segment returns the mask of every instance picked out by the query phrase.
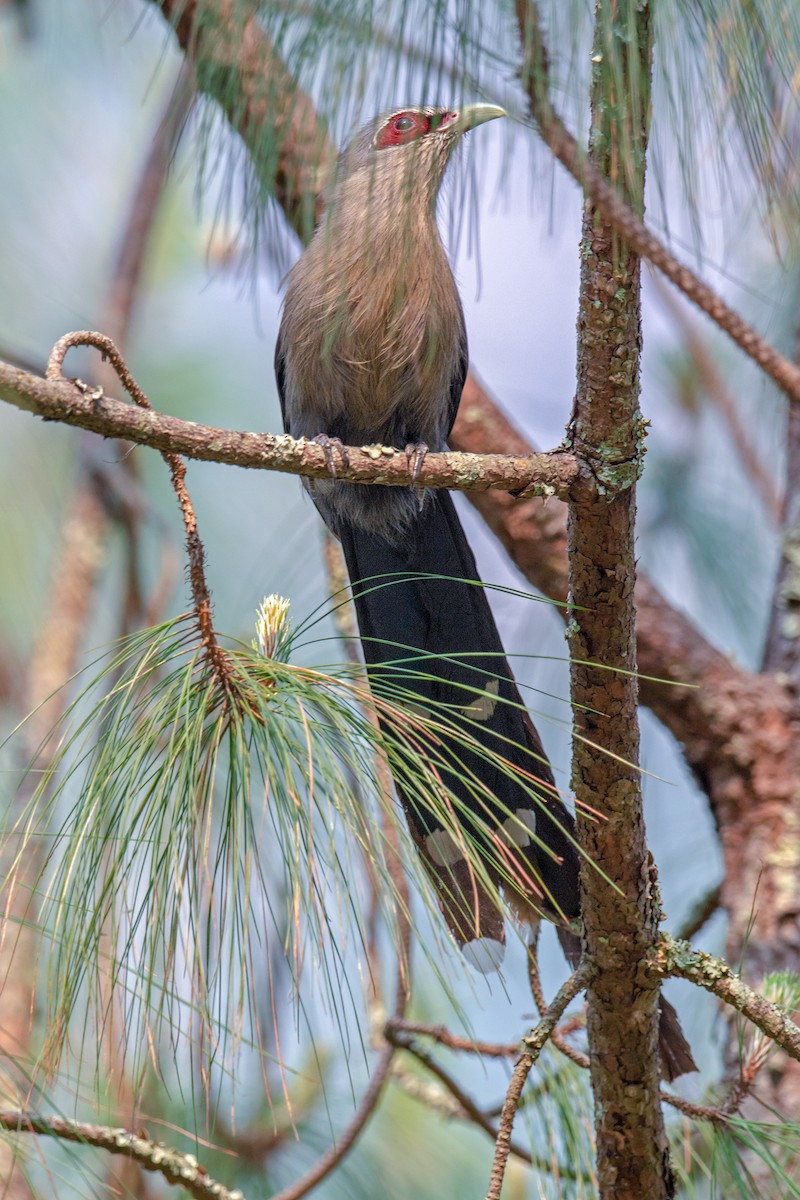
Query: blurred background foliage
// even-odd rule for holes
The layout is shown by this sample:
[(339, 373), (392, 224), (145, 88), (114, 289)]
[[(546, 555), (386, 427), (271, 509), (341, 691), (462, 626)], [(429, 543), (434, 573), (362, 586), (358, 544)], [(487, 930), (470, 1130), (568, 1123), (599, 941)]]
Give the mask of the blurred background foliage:
[[(530, 133), (514, 74), (518, 54), (512, 10), (501, 3), (262, 5), (265, 24), (341, 140), (356, 123), (389, 104), (477, 97), (498, 100), (518, 119), (489, 126), (468, 146), (446, 195), (443, 216), (465, 305), (473, 366), (523, 431), (544, 448), (560, 441), (573, 390), (581, 198)], [(139, 171), (182, 64), (166, 24), (148, 0), (30, 0), (0, 5), (0, 354), (42, 369), (53, 341), (68, 329), (103, 328), (109, 274)], [(798, 19), (794, 5), (666, 2), (657, 5), (654, 116), (647, 203), (649, 220), (783, 351), (793, 353), (798, 293), (796, 222)], [(640, 503), (639, 560), (670, 600), (690, 614), (711, 642), (750, 666), (759, 662), (778, 548), (774, 507), (782, 489), (784, 410), (772, 387), (717, 332), (645, 274), (643, 409), (651, 425)], [(300, 249), (277, 215), (262, 209), (242, 147), (213, 107), (200, 104), (186, 122), (165, 186), (127, 345), (127, 360), (156, 408), (190, 420), (246, 429), (280, 430), (272, 367), (282, 273)], [(352, 946), (345, 967), (354, 998), (335, 1012), (310, 973), (298, 995), (278, 949), (269, 953), (271, 1046), (247, 1046), (213, 1078), (197, 1076), (198, 1048), (188, 1027), (181, 1051), (149, 1073), (136, 1116), (154, 1136), (197, 1150), (211, 1173), (252, 1196), (270, 1195), (311, 1164), (351, 1113), (369, 1062), (364, 963)], [(62, 521), (82, 466), (114, 463), (115, 446), (0, 408), (0, 712), (7, 731), (25, 715), (27, 665), (46, 610)], [(299, 618), (328, 603), (320, 523), (294, 477), (192, 463), (187, 476), (204, 538), (217, 627), (249, 644), (257, 605), (271, 591), (286, 595)], [(322, 1186), (320, 1196), (373, 1196), (376, 1177), (388, 1197), (480, 1194), (490, 1145), (483, 1133), (457, 1119), (433, 1122), (425, 1105), (391, 1086), (379, 1113), (341, 1171)], [(721, 868), (710, 816), (669, 735), (644, 712), (642, 756), (648, 829), (671, 928), (717, 882)], [(429, 930), (440, 970), (416, 952), (413, 1016), (492, 1040), (515, 1040), (531, 1010), (521, 946), (512, 944), (502, 979), (474, 978), (455, 950)], [(512, 663), (527, 693), (561, 786), (567, 787), (570, 721), (563, 623), (549, 605), (498, 592), (490, 594)], [(57, 1111), (119, 1122), (120, 1061), (97, 1059), (97, 1031), (85, 1026), (47, 1095)], [(591, 6), (553, 1), (548, 10), (556, 99), (580, 135), (584, 132)], [(180, 549), (183, 531), (159, 457), (134, 449), (143, 512), (136, 564), (146, 593), (158, 584), (166, 545)], [(28, 1170), (43, 1195), (106, 1194), (109, 1163), (80, 1149), (26, 1147)], [(100, 592), (84, 639), (87, 662), (123, 632), (130, 543), (117, 529), (104, 551)], [(671, 983), (703, 1074), (680, 1085), (697, 1099), (720, 1071), (714, 1001)], [(461, 510), (485, 580), (517, 587), (520, 581), (466, 502)], [(591, 1179), (561, 1180), (513, 1169), (507, 1196), (591, 1196)], [(571, 1070), (550, 1089), (550, 1104), (588, 1135), (590, 1107), (584, 1083)], [(506, 1065), (462, 1059), (456, 1066), (467, 1091), (502, 1098)], [(328, 617), (300, 654), (309, 665), (346, 658)], [(544, 933), (543, 977), (549, 995), (566, 974), (550, 931)], [(21, 755), (19, 740), (5, 744), (0, 762), (11, 814)], [(157, 619), (184, 612), (188, 600), (179, 568)], [(547, 1158), (548, 1121), (531, 1108), (532, 1152)], [(698, 938), (704, 949), (722, 951), (724, 931), (716, 916)], [(281, 1149), (246, 1141), (254, 1127), (283, 1130)], [(73, 351), (66, 372), (88, 377), (90, 360)], [(158, 1183), (123, 1182), (133, 1194), (160, 1194)], [(743, 444), (763, 471), (760, 482), (741, 455)], [(31, 1063), (44, 1034), (34, 1013)]]

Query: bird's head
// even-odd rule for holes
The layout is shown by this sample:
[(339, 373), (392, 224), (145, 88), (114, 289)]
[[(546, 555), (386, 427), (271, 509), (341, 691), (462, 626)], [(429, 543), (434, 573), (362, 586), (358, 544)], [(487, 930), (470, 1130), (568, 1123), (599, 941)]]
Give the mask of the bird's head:
[(464, 133), (490, 120), (508, 115), (505, 110), (494, 104), (478, 103), (454, 109), (425, 106), (401, 108), (374, 118), (355, 135), (340, 157), (337, 181), (363, 175), (367, 187), (370, 180), (412, 190), (417, 197), (424, 195), (428, 202), (434, 202), (451, 154)]

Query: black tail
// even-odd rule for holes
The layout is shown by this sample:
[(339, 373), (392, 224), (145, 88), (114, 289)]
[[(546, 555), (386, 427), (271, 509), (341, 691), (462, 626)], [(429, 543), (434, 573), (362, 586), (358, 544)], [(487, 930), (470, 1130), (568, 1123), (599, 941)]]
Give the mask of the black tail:
[[(510, 670), (473, 556), (449, 494), (440, 490), (428, 495), (422, 512), (401, 545), (346, 525), (340, 533), (353, 592), (365, 660), (376, 696), (394, 700), (396, 706), (423, 711), (446, 727), (430, 743), (430, 758), (457, 804), (450, 806), (450, 829), (457, 823), (465, 834), (462, 844), (442, 828), (441, 805), (428, 806), (405, 772), (395, 768), (395, 780), (415, 840), (436, 889), (448, 926), (475, 966), (485, 970), (498, 966), (504, 940), (504, 916), (463, 853), (464, 842), (485, 847), (487, 877), (503, 887), (509, 903), (525, 915), (533, 909), (555, 921), (568, 958), (576, 963), (581, 945), (564, 925), (579, 914), (579, 858), (572, 839), (574, 822), (556, 793), (550, 766)], [(661, 1067), (667, 1079), (696, 1068), (673, 1008), (662, 998), (660, 1026)], [(421, 742), (418, 732), (409, 721), (409, 741)], [(393, 722), (384, 715), (380, 723), (387, 729)], [(464, 734), (473, 741), (469, 747), (460, 740)]]
[[(510, 671), (474, 559), (449, 494), (438, 490), (428, 496), (423, 510), (401, 546), (349, 526), (342, 530), (342, 543), (352, 585), (364, 654), (376, 696), (396, 696), (396, 703), (445, 723), (446, 731), (432, 740), (431, 756), (455, 802), (450, 826), (456, 821), (470, 843), (485, 847), (488, 875), (503, 883), (510, 902), (521, 899), (557, 922), (579, 915), (578, 857), (571, 838), (573, 820), (557, 796), (550, 767)], [(441, 820), (409, 782), (395, 776), (412, 832), (436, 886), (449, 925), (462, 946), (479, 938), (503, 942), (503, 918), (478, 882), (456, 839), (443, 831)]]

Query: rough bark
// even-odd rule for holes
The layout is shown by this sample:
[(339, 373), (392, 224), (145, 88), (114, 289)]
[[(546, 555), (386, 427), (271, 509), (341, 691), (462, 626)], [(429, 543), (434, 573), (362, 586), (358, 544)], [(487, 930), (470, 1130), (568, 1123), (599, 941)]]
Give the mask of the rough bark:
[[(647, 852), (639, 770), (638, 692), (635, 626), (635, 484), (642, 456), (643, 424), (638, 405), (641, 342), (640, 261), (589, 202), (584, 209), (578, 325), (578, 379), (570, 437), (577, 454), (585, 456), (608, 493), (570, 507), (568, 520), (569, 598), (572, 605), (568, 627), (574, 721), (572, 782), (576, 797), (579, 836), (587, 857), (581, 872), (585, 947), (596, 969), (587, 989), (587, 1026), (595, 1115), (599, 1193), (602, 1200), (655, 1200), (675, 1194), (659, 1092), (657, 1040), (658, 983), (646, 964), (656, 944), (660, 913), (653, 869)], [(601, 0), (596, 7), (590, 160), (612, 178), (627, 139), (634, 153), (624, 184), (637, 209), (642, 204), (651, 52), (649, 5), (631, 2), (612, 6)], [(630, 35), (633, 68), (623, 46)]]
[(763, 661), (763, 670), (781, 673), (790, 681), (795, 691), (800, 691), (800, 410), (790, 406), (787, 429), (787, 484), (783, 514), (781, 555)]

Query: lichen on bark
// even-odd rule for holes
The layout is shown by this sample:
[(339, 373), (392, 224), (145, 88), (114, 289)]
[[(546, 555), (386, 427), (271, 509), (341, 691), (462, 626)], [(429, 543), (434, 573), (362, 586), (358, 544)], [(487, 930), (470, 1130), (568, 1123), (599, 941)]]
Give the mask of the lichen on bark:
[[(659, 1096), (657, 1036), (658, 978), (647, 966), (658, 935), (659, 908), (654, 870), (646, 848), (639, 767), (638, 699), (634, 593), (635, 482), (642, 463), (644, 423), (639, 408), (639, 364), (641, 349), (640, 262), (588, 202), (583, 219), (576, 400), (567, 435), (573, 450), (589, 464), (605, 493), (569, 508), (569, 596), (575, 616), (568, 629), (576, 734), (573, 751), (573, 785), (579, 804), (579, 832), (587, 856), (582, 881), (586, 950), (597, 969), (588, 988), (588, 1030), (594, 1098), (600, 1197), (617, 1200), (668, 1197), (675, 1193)], [(648, 4), (597, 0), (589, 157), (640, 212), (642, 207), (652, 45)], [(580, 814), (592, 810), (601, 814), (600, 821)]]

